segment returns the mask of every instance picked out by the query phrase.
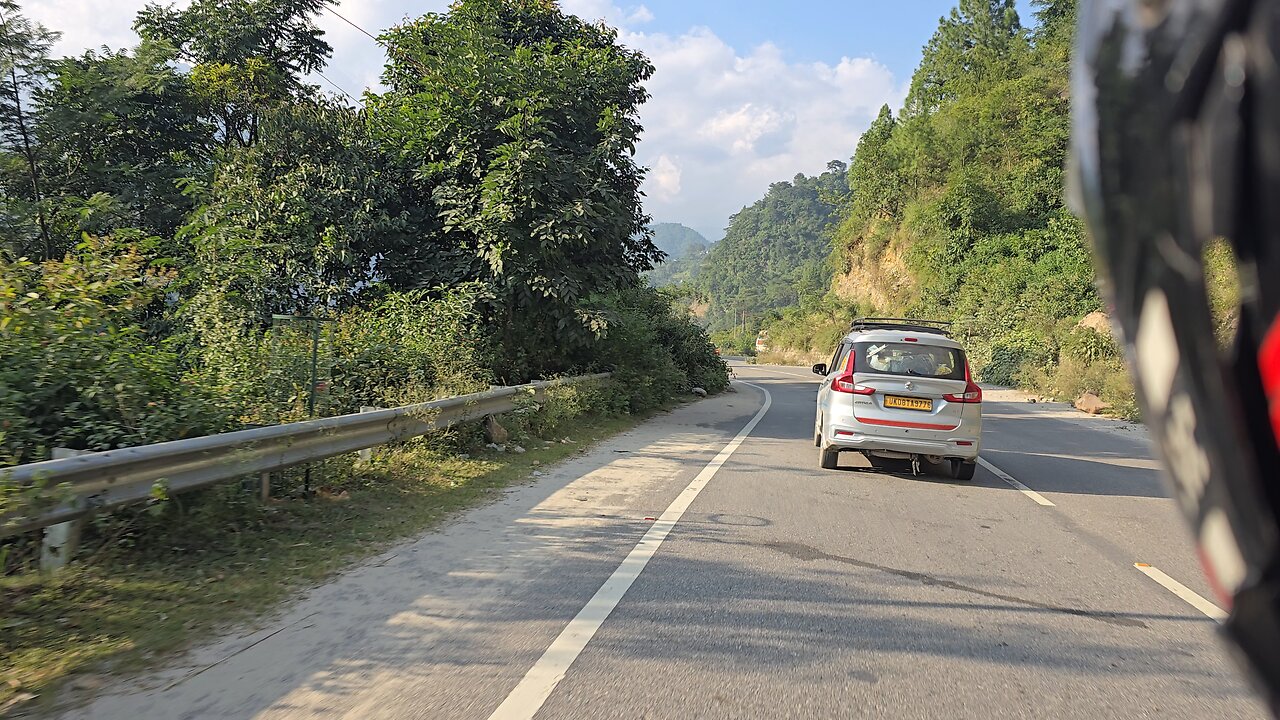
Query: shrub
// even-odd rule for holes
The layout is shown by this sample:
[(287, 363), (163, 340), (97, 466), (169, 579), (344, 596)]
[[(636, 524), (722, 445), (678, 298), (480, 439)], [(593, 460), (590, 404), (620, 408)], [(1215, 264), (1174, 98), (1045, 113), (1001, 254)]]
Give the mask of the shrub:
[(1030, 331), (1020, 330), (993, 339), (990, 345), (989, 360), (978, 369), (978, 379), (983, 382), (1007, 386), (1016, 385), (1019, 377), (1026, 368), (1042, 366), (1050, 361), (1053, 347), (1047, 343), (1045, 339)]
[(392, 407), (480, 391), (491, 383), (480, 348), (476, 306), (480, 286), (475, 283), (456, 286), (433, 300), (425, 290), (391, 294), (367, 310), (352, 310), (339, 317), (335, 323), (332, 380), (332, 403), (335, 411), (354, 412), (362, 405)]
[(88, 239), (66, 258), (37, 265), (25, 259), (0, 261), (0, 440), (0, 462), (17, 463), (48, 459), (52, 447), (103, 450), (207, 434), (224, 428), (230, 420), (218, 397), (189, 373), (181, 359), (176, 341), (150, 336), (144, 325), (173, 277), (171, 273), (153, 268), (135, 247), (114, 247), (108, 240)]
[(640, 412), (656, 408), (697, 386), (713, 393), (722, 391), (728, 384), (727, 366), (715, 353), (715, 347), (704, 331), (676, 308), (671, 297), (652, 288), (636, 286), (599, 299), (598, 304), (608, 321), (602, 335), (590, 350), (586, 366), (612, 370), (617, 384), (626, 399), (628, 411)]

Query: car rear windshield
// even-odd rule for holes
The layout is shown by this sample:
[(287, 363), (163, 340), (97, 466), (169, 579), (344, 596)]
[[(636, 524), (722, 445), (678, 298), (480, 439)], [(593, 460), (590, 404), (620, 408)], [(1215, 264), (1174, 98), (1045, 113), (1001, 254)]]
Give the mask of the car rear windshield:
[(856, 372), (914, 376), (944, 379), (965, 380), (965, 354), (959, 349), (917, 343), (897, 342), (861, 342), (854, 344), (854, 368)]

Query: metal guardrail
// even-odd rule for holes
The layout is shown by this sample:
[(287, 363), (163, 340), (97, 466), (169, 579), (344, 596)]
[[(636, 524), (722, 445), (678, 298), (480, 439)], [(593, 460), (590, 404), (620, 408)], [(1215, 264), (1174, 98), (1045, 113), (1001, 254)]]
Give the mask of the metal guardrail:
[(456, 424), (516, 410), (519, 398), (543, 399), (548, 388), (609, 378), (607, 373), (532, 383), (397, 408), (300, 422), (94, 453), (0, 469), (0, 479), (22, 486), (46, 488), (42, 494), (51, 499), (65, 498), (59, 505), (38, 512), (0, 517), (0, 538), (74, 520), (96, 512), (148, 500), (158, 482), (171, 495), (246, 476), (273, 471), (418, 436)]

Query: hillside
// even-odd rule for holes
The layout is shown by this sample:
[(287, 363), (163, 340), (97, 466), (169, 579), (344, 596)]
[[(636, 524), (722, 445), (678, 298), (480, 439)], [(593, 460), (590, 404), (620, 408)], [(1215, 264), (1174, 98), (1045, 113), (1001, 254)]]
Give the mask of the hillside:
[(1136, 414), (1127, 378), (1112, 338), (1080, 323), (1082, 317), (1101, 308), (1081, 224), (1067, 211), (1063, 198), (1064, 167), (1068, 144), (1069, 61), (1075, 10), (1075, 0), (1035, 0), (1035, 29), (1024, 28), (1011, 0), (961, 0), (927, 44), (903, 108), (895, 115), (886, 106), (859, 142), (848, 172), (849, 193), (831, 250), (835, 274), (826, 298), (791, 305), (770, 323), (771, 343), (796, 355), (822, 356), (854, 315), (865, 313), (922, 316), (953, 320), (969, 345), (975, 370), (985, 382), (1018, 384), (1067, 398), (1090, 391), (1109, 399), (1122, 414)]
[(653, 231), (652, 241), (666, 256), (665, 260), (655, 264), (654, 268), (645, 274), (651, 286), (658, 287), (673, 285), (687, 285), (693, 281), (711, 244), (703, 235), (692, 228), (678, 223), (656, 223), (649, 228)]
[(677, 223), (656, 223), (650, 226), (653, 233), (652, 242), (667, 255), (666, 261), (670, 261), (703, 254), (710, 248), (711, 244), (702, 234), (690, 227)]
[(762, 199), (733, 216), (724, 238), (710, 249), (696, 277), (696, 293), (708, 307), (704, 319), (711, 331), (733, 328), (744, 312), (747, 317), (757, 317), (770, 310), (794, 304), (807, 295), (822, 293), (832, 277), (826, 262), (830, 246), (829, 235), (837, 222), (839, 205), (846, 193), (846, 165), (841, 162), (832, 162), (827, 172), (815, 177), (797, 176), (790, 182), (775, 182)]

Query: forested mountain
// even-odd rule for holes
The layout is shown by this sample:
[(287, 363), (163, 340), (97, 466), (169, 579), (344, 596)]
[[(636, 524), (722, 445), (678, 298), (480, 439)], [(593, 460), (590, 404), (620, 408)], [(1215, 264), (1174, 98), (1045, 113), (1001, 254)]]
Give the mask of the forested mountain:
[(652, 233), (652, 241), (657, 248), (666, 254), (666, 261), (670, 261), (703, 254), (707, 251), (711, 244), (703, 235), (694, 229), (678, 223), (656, 223), (650, 226)]
[(675, 285), (684, 287), (692, 284), (711, 245), (700, 233), (684, 225), (673, 223), (661, 223), (651, 226), (654, 244), (666, 253), (666, 259), (655, 264), (654, 269), (644, 274), (652, 287), (661, 287)]
[(1081, 224), (1065, 208), (1063, 181), (1068, 141), (1069, 61), (1075, 13), (1075, 0), (1032, 0), (1036, 15), (1033, 30), (1023, 27), (1012, 0), (960, 0), (927, 44), (904, 106), (896, 116), (886, 106), (859, 142), (848, 172), (849, 193), (831, 253), (836, 273), (827, 298), (810, 297), (780, 314), (770, 327), (773, 345), (816, 354), (825, 353), (856, 313), (902, 314), (956, 320), (958, 331), (967, 337), (976, 371), (986, 380), (1007, 384), (1020, 382), (1068, 395), (1087, 389), (1130, 404), (1125, 376), (1110, 338), (1077, 324), (1082, 316), (1101, 308)]
[(826, 261), (830, 251), (829, 233), (837, 222), (839, 207), (847, 193), (846, 164), (836, 161), (829, 164), (827, 172), (815, 177), (797, 176), (790, 182), (775, 182), (762, 199), (733, 216), (724, 238), (712, 247), (697, 274), (695, 284), (698, 299), (707, 306), (703, 319), (711, 330), (722, 330), (734, 326), (743, 313), (757, 317), (768, 310), (794, 304), (804, 295), (824, 291), (830, 280), (830, 272)]

